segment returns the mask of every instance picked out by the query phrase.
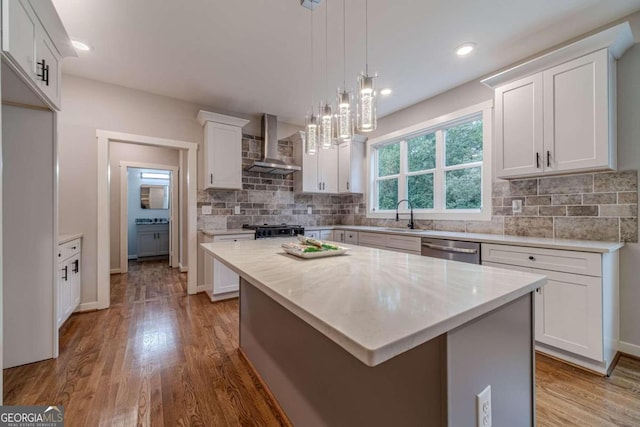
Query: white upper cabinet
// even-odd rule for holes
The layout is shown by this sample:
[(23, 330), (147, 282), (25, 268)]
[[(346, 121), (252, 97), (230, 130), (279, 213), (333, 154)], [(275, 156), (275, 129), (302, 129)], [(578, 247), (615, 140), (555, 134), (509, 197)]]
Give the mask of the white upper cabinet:
[(204, 111), (200, 111), (197, 117), (198, 121), (204, 127), (203, 174), (203, 188), (242, 189), (242, 127), (249, 123), (248, 120)]
[(61, 61), (63, 57), (77, 55), (51, 1), (47, 0), (30, 1), (26, 0), (2, 0), (2, 52), (7, 64), (31, 87), (39, 94), (48, 106), (56, 110), (60, 110), (61, 92), (60, 88), (61, 70)]
[(328, 149), (318, 148), (316, 154), (312, 155), (306, 154), (304, 147), (304, 142), (299, 136), (298, 132), (292, 141), (294, 145), (294, 158), (295, 164), (301, 165), (301, 171), (294, 172), (294, 192), (299, 193), (327, 193), (338, 194), (338, 148), (334, 146)]
[(343, 143), (338, 146), (338, 193), (363, 193), (365, 185), (364, 166), (365, 151), (364, 144), (365, 138), (361, 139), (355, 139), (352, 141)]
[(616, 147), (615, 62), (633, 42), (628, 22), (624, 23), (496, 75), (482, 81), (495, 90), (495, 127), (496, 169), (498, 178), (515, 178), (540, 175), (601, 170), (616, 170)]

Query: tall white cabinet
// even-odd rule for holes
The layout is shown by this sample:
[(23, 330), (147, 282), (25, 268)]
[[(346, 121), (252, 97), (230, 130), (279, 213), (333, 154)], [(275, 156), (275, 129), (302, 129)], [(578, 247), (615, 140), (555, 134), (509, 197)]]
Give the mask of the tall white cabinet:
[(249, 120), (200, 110), (197, 116), (197, 120), (204, 128), (204, 159), (202, 176), (203, 188), (242, 189), (242, 127), (249, 123)]
[(574, 172), (616, 169), (616, 107), (615, 96), (616, 60), (631, 44), (629, 26), (625, 23), (579, 42), (483, 80), (485, 84), (495, 89), (495, 128), (496, 170), (498, 178), (513, 178)]
[(2, 228), (0, 232), (1, 255), (2, 327), (2, 348), (0, 352), (3, 369), (56, 357), (58, 352), (58, 338), (59, 300), (57, 247), (58, 243), (57, 204), (57, 112), (60, 108), (60, 61), (67, 56), (75, 56), (75, 52), (51, 0), (2, 0), (2, 59), (1, 78), (2, 114), (1, 163), (3, 167), (1, 184)]
[(365, 155), (365, 145), (366, 137), (357, 136), (351, 141), (342, 143), (338, 147), (338, 192), (342, 194), (353, 193), (364, 193), (366, 180)]

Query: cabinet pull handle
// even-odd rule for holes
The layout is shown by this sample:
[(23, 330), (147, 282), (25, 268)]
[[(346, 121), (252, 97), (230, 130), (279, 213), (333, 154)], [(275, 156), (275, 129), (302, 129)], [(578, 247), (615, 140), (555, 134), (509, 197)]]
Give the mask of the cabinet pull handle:
[(49, 65), (46, 65), (46, 62), (44, 58), (42, 61), (37, 62), (37, 64), (41, 69), (41, 74), (37, 74), (37, 78), (38, 77), (47, 85), (45, 86), (49, 86)]
[(79, 271), (79, 260), (74, 260), (73, 265), (74, 265), (73, 268), (72, 272), (74, 273), (78, 273)]
[(536, 294), (537, 293), (541, 295), (542, 295), (542, 288), (537, 288), (536, 290)]
[(349, 183), (347, 180), (346, 187), (348, 191), (349, 189)]
[(546, 159), (547, 167), (550, 167), (550, 160), (551, 154), (549, 150), (547, 150), (547, 154)]
[(321, 190), (322, 188), (321, 184), (322, 183), (318, 182), (318, 189)]
[(210, 177), (210, 184), (213, 184), (213, 175), (211, 172)]
[(323, 181), (322, 185), (322, 189), (325, 190), (325, 184)]
[(534, 261), (537, 259), (533, 256), (529, 256), (528, 259), (532, 261)]
[(540, 155), (537, 151), (536, 154), (536, 168), (540, 168)]
[(68, 281), (68, 266), (66, 266), (62, 269), (64, 273), (63, 278), (64, 281)]

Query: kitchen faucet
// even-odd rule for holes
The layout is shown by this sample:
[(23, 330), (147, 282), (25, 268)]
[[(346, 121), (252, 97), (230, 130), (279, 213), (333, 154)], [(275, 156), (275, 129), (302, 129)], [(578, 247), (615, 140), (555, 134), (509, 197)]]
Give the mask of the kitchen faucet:
[(397, 203), (396, 210), (396, 221), (399, 221), (399, 211), (398, 209), (400, 204), (405, 200), (410, 208), (410, 219), (408, 224), (408, 228), (413, 229), (414, 229), (413, 208), (411, 202), (407, 199), (402, 199)]

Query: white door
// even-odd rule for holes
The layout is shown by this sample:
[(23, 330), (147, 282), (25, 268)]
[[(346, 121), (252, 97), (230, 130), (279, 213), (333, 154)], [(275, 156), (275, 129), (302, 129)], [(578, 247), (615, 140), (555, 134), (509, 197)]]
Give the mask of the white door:
[(165, 255), (169, 254), (170, 243), (169, 234), (169, 230), (170, 229), (166, 228), (161, 230), (156, 233), (157, 247), (157, 255)]
[(609, 163), (609, 147), (608, 50), (605, 49), (547, 70), (543, 73), (544, 87), (544, 162), (546, 170), (558, 171), (607, 167)]
[(349, 193), (351, 185), (350, 183), (351, 173), (351, 142), (347, 142), (342, 144), (338, 146), (338, 161), (339, 165), (338, 170), (338, 189), (339, 193)]
[(338, 193), (338, 150), (334, 147), (327, 149), (319, 149), (319, 176), (321, 177), (322, 187), (322, 192), (331, 193)]
[(497, 177), (511, 177), (538, 173), (543, 171), (543, 103), (542, 74), (539, 73), (495, 89), (495, 122), (497, 173)]
[(318, 175), (319, 157), (318, 151), (315, 155), (310, 155), (303, 151), (302, 158), (303, 163), (301, 172), (302, 176), (302, 192), (319, 192), (321, 188), (320, 180)]

